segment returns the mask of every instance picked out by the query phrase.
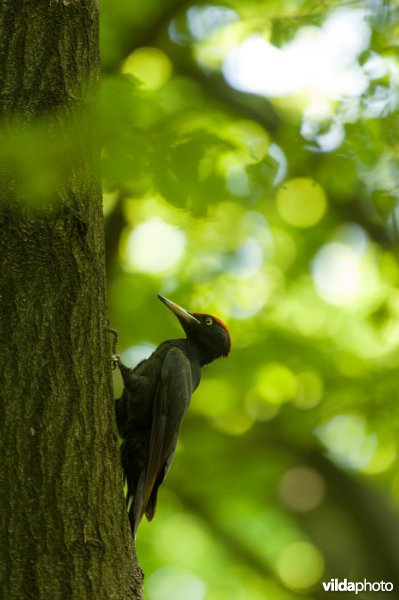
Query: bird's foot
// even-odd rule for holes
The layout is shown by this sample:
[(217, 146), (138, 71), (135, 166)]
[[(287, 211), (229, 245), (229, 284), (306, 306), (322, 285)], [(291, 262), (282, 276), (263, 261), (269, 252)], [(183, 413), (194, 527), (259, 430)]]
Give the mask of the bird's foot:
[(113, 370), (117, 369), (116, 368), (120, 363), (120, 356), (118, 352), (118, 346), (119, 336), (118, 332), (114, 329), (108, 329), (108, 332), (112, 334), (114, 337), (112, 345), (111, 364), (112, 371)]

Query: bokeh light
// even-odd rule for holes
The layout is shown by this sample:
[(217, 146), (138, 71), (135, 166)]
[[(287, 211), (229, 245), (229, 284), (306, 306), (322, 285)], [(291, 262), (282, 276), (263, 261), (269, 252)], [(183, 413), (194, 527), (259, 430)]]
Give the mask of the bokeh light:
[(187, 12), (187, 19), (190, 32), (193, 37), (198, 40), (205, 40), (217, 30), (227, 24), (233, 23), (239, 19), (238, 14), (233, 10), (225, 6), (209, 5), (197, 5), (189, 8)]
[(186, 236), (181, 230), (169, 224), (158, 218), (150, 218), (139, 225), (130, 232), (127, 238), (126, 245), (126, 256), (127, 264), (131, 269), (154, 274), (163, 272), (174, 267), (183, 255), (186, 245)]
[(283, 364), (277, 363), (270, 363), (259, 369), (256, 378), (256, 393), (260, 395), (263, 399), (272, 404), (280, 404), (292, 400), (297, 392), (297, 378), (291, 370)]
[(143, 47), (137, 49), (127, 57), (122, 66), (122, 73), (130, 75), (136, 78), (141, 82), (142, 86), (149, 90), (156, 90), (163, 86), (170, 78), (172, 71), (172, 65), (170, 60), (166, 54), (160, 49), (153, 47)]
[(363, 290), (362, 279), (362, 255), (348, 245), (336, 242), (333, 242), (322, 247), (317, 254), (313, 263), (313, 274), (317, 290), (321, 297), (327, 302), (331, 304), (344, 305), (354, 302), (360, 298)]
[(206, 593), (206, 587), (201, 579), (188, 571), (182, 569), (171, 567), (164, 567), (155, 571), (149, 578), (148, 583), (149, 597), (153, 600), (179, 600), (204, 600)]
[(231, 435), (241, 435), (247, 432), (252, 427), (254, 420), (246, 413), (240, 410), (233, 410), (214, 418), (213, 422), (213, 426), (221, 432)]
[(319, 506), (323, 499), (325, 494), (325, 484), (323, 479), (317, 471), (308, 467), (299, 466), (288, 470), (283, 476), (279, 484), (279, 494), (281, 501), (291, 510), (298, 513), (310, 511)]
[(386, 440), (382, 435), (382, 440), (378, 435), (378, 444), (376, 452), (368, 463), (361, 468), (362, 472), (372, 475), (383, 473), (392, 467), (397, 459), (398, 454), (397, 449), (397, 444), (393, 439), (389, 437)]
[(323, 382), (320, 376), (317, 372), (308, 370), (297, 373), (298, 389), (298, 393), (294, 400), (294, 404), (299, 408), (306, 409), (310, 409), (317, 405), (321, 401), (323, 393)]
[(319, 549), (313, 544), (306, 542), (296, 542), (287, 546), (280, 554), (277, 561), (277, 571), (284, 584), (288, 587), (297, 590), (307, 590), (316, 584), (322, 576), (324, 569), (324, 559)]
[(358, 469), (363, 467), (372, 460), (377, 450), (378, 443), (375, 431), (370, 431), (365, 418), (360, 415), (348, 414), (341, 414), (334, 417), (323, 425), (319, 426), (316, 430), (317, 435), (327, 448), (330, 455), (336, 462), (349, 468)]
[(305, 228), (313, 226), (321, 220), (325, 213), (327, 208), (327, 202), (325, 193), (322, 187), (312, 180), (304, 178), (297, 178), (285, 182), (278, 190), (276, 200), (279, 213), (286, 222), (296, 227)]
[(245, 279), (257, 273), (263, 264), (263, 253), (262, 248), (258, 241), (254, 238), (248, 238), (242, 245), (238, 247), (231, 265), (229, 268), (229, 274), (233, 277), (239, 279)]
[(366, 89), (368, 81), (357, 60), (360, 53), (368, 47), (370, 36), (370, 31), (366, 18), (366, 12), (360, 9), (342, 8), (331, 13), (326, 19), (322, 27), (308, 26), (300, 28), (295, 37), (280, 49), (259, 35), (252, 35), (228, 53), (224, 66), (224, 74), (229, 84), (241, 90), (268, 96), (282, 96), (306, 91), (312, 100), (318, 101), (322, 97), (336, 98), (342, 95), (359, 95)]
[(148, 343), (143, 343), (128, 347), (124, 350), (122, 354), (122, 358), (126, 363), (126, 364), (135, 366), (141, 361), (149, 357), (156, 347), (155, 345)]

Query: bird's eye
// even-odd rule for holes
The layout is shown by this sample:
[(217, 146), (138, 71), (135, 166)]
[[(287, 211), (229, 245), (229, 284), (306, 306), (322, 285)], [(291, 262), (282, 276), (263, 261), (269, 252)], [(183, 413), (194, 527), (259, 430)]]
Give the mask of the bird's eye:
[(209, 317), (208, 316), (205, 320), (205, 324), (209, 326), (213, 324), (213, 319)]

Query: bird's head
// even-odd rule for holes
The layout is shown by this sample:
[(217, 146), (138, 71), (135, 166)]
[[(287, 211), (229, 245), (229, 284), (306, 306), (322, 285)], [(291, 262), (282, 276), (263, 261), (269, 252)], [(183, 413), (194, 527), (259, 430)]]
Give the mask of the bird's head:
[(174, 302), (158, 294), (159, 299), (173, 312), (180, 322), (186, 334), (187, 338), (195, 344), (199, 349), (203, 364), (207, 364), (218, 358), (227, 356), (231, 349), (231, 338), (228, 330), (225, 324), (218, 318), (208, 314), (202, 313), (191, 313)]

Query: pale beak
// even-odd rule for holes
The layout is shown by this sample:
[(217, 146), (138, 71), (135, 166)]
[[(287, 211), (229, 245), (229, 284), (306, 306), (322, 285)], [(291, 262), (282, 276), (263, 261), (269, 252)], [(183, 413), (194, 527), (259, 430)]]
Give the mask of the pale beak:
[(174, 313), (179, 320), (183, 320), (187, 323), (193, 323), (200, 324), (200, 321), (196, 317), (180, 306), (174, 302), (166, 298), (159, 294), (158, 293), (158, 298)]

